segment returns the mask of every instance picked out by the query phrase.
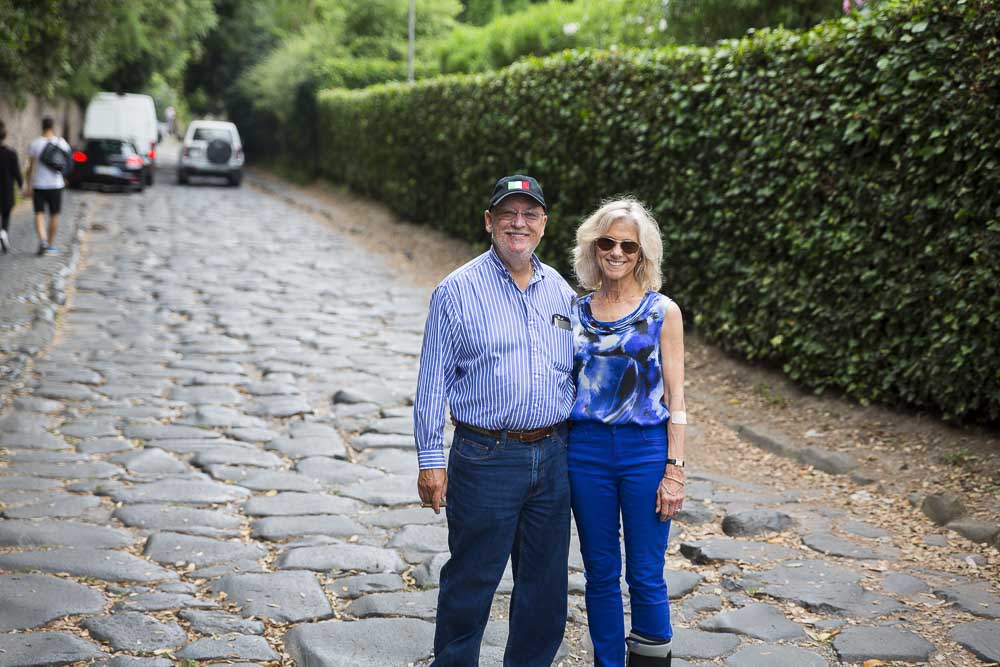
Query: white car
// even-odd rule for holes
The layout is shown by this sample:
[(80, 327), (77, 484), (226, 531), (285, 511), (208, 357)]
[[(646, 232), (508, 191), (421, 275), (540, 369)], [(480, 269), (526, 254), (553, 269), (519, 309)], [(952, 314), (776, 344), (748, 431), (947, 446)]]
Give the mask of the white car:
[(187, 183), (191, 175), (225, 176), (231, 186), (239, 186), (242, 178), (242, 170), (244, 163), (244, 152), (238, 131), (235, 124), (226, 121), (194, 120), (188, 126), (178, 164), (178, 183), (183, 184)]

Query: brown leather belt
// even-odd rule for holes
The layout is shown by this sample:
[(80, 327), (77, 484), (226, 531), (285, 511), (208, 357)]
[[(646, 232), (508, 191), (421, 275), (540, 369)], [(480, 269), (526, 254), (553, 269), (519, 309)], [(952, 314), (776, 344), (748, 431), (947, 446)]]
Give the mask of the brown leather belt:
[(506, 433), (508, 439), (530, 444), (537, 442), (552, 435), (555, 431), (563, 423), (558, 423), (551, 426), (528, 431), (502, 430), (492, 430), (482, 428), (461, 422), (459, 422), (452, 417), (452, 423), (457, 427), (462, 427), (476, 433), (499, 439)]

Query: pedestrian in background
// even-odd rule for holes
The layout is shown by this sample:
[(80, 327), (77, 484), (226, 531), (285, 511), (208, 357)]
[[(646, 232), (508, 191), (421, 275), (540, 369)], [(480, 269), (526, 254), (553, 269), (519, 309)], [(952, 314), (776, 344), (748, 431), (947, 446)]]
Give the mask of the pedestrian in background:
[[(576, 397), (571, 416), (568, 461), (573, 507), (586, 573), (585, 598), (596, 666), (628, 667), (670, 667), (672, 628), (663, 569), (671, 518), (682, 508), (684, 493), (684, 358), (682, 314), (675, 302), (660, 293), (662, 244), (659, 227), (642, 204), (633, 199), (621, 199), (604, 204), (578, 228), (574, 267), (582, 287), (593, 291), (577, 300), (573, 315)], [(627, 581), (630, 593), (631, 631), (626, 639), (622, 600), (620, 526), (624, 535)]]
[(9, 236), (9, 228), (11, 212), (15, 202), (15, 194), (14, 186), (16, 182), (18, 189), (23, 188), (24, 184), (16, 151), (4, 144), (7, 134), (5, 124), (0, 120), (0, 252), (5, 254), (11, 250), (11, 244)]
[[(515, 174), (496, 181), (485, 215), (485, 227), (492, 237), (492, 248), (447, 276), (433, 292), (424, 334), (414, 412), (419, 467), (418, 490), (421, 500), (438, 512), (446, 499), (450, 558), (441, 571), (434, 645), (434, 667), (467, 667), (478, 664), (481, 644), (495, 591), (510, 558), (514, 578), (504, 664), (519, 667), (549, 667), (563, 639), (566, 620), (570, 498), (566, 462), (566, 419), (573, 404), (571, 310), (574, 292), (556, 270), (540, 262), (533, 253), (544, 233), (548, 215), (542, 189), (532, 177)], [(443, 447), (446, 402), (456, 426), (446, 470)]]
[[(38, 254), (58, 254), (58, 249), (54, 244), (58, 229), (59, 215), (61, 211), (62, 195), (65, 184), (63, 174), (44, 164), (40, 158), (47, 145), (53, 143), (68, 154), (71, 150), (69, 144), (55, 133), (53, 119), (47, 116), (42, 119), (42, 135), (31, 142), (28, 149), (29, 163), (27, 178), (28, 186), (24, 195), (33, 199), (36, 231), (39, 239)], [(45, 219), (45, 208), (49, 211), (49, 222), (46, 230)]]

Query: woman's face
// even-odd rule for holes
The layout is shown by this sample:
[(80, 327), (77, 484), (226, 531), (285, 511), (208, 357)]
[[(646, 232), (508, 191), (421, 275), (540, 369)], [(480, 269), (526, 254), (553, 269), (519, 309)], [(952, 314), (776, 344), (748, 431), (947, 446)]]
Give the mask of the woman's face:
[(604, 281), (619, 281), (629, 277), (634, 277), (634, 272), (641, 255), (641, 250), (632, 254), (626, 253), (622, 248), (621, 242), (630, 241), (638, 245), (639, 241), (638, 228), (634, 222), (627, 220), (616, 220), (602, 236), (613, 239), (618, 242), (609, 250), (603, 250), (595, 244), (596, 256)]

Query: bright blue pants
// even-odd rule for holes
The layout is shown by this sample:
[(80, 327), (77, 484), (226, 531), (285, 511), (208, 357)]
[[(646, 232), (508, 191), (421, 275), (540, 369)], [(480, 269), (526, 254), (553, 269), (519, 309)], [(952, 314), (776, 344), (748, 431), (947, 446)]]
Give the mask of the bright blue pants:
[(660, 521), (655, 509), (658, 486), (664, 473), (667, 454), (667, 440), (664, 426), (644, 427), (633, 425), (609, 426), (599, 422), (575, 422), (570, 430), (568, 460), (573, 511), (580, 539), (586, 578), (586, 602), (589, 626), (597, 667), (619, 667), (625, 665), (625, 636), (623, 603), (620, 582), (622, 562), (619, 528), (623, 528), (626, 564), (626, 581), (629, 587), (633, 630), (651, 639), (669, 640), (672, 636), (667, 591), (663, 571), (670, 521)]
[(560, 426), (552, 436), (531, 444), (483, 435), (459, 426), (453, 440), (448, 466), (447, 513), (451, 557), (441, 571), (433, 667), (473, 667), (479, 664), (480, 647), (495, 592), (509, 558), (511, 562), (514, 584), (510, 600), (509, 631), (503, 664), (507, 667), (550, 667), (563, 638), (567, 612), (567, 565), (570, 531), (569, 487), (566, 463), (566, 426)]

